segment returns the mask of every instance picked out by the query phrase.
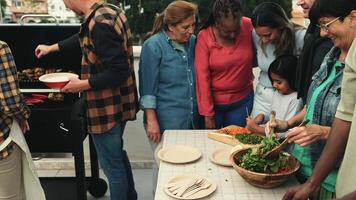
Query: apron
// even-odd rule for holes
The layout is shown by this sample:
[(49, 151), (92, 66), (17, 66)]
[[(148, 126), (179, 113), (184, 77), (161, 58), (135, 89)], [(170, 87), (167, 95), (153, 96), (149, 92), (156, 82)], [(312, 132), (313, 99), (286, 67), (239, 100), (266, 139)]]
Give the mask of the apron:
[(22, 169), (23, 183), (23, 187), (21, 188), (23, 196), (23, 200), (46, 200), (45, 195), (39, 180), (34, 164), (28, 147), (25, 139), (17, 121), (13, 120), (12, 127), (9, 136), (0, 146), (0, 150), (4, 148), (12, 141), (17, 144), (21, 151)]

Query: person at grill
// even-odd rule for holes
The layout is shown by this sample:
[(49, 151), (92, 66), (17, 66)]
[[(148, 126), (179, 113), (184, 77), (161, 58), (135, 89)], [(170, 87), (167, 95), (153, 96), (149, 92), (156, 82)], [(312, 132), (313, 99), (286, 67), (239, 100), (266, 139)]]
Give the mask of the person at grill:
[[(341, 113), (345, 113), (352, 112), (353, 108), (348, 106), (349, 110), (337, 111), (339, 102), (342, 95), (354, 94), (354, 88), (342, 88), (342, 81), (345, 75), (349, 70), (344, 69), (346, 56), (356, 35), (355, 22), (356, 15), (355, 14), (356, 4), (349, 0), (336, 1), (328, 0), (317, 0), (311, 9), (309, 18), (320, 26), (320, 36), (329, 37), (335, 46), (327, 53), (319, 70), (313, 75), (311, 84), (308, 92), (306, 106), (301, 113), (287, 121), (277, 121), (277, 130), (285, 129), (298, 125), (304, 117), (312, 122), (304, 127), (296, 127), (288, 131), (287, 136), (290, 142), (295, 143), (292, 153), (301, 163), (301, 167), (297, 175), (300, 182), (304, 183), (313, 173), (317, 173), (321, 169), (316, 167), (317, 160), (319, 159), (325, 146), (326, 141), (332, 145), (336, 142), (341, 141), (336, 137), (345, 137), (341, 133), (335, 132), (335, 136), (331, 138), (330, 131), (332, 123), (343, 124), (344, 117)], [(329, 166), (329, 170), (322, 179), (318, 179), (318, 189), (312, 192), (315, 198), (325, 200), (335, 198), (335, 192), (336, 178), (341, 163), (334, 162), (333, 167)], [(299, 191), (300, 187), (291, 189), (290, 193), (286, 196), (293, 197), (293, 192)], [(348, 94), (341, 94), (341, 90), (349, 90)], [(304, 191), (311, 189), (310, 181), (306, 183), (308, 189)], [(335, 112), (341, 119), (335, 118)], [(337, 126), (342, 130), (344, 126)], [(356, 102), (351, 102), (354, 106)], [(331, 151), (335, 151), (334, 146)], [(298, 192), (296, 196), (302, 194)], [(353, 97), (348, 100), (354, 100)]]
[(298, 57), (303, 46), (303, 41), (305, 33), (304, 27), (291, 22), (288, 18), (282, 7), (275, 3), (270, 2), (266, 2), (258, 5), (254, 10), (251, 19), (254, 28), (253, 37), (254, 44), (257, 50), (257, 64), (261, 71), (258, 78), (251, 116), (254, 118), (261, 113), (265, 116), (264, 122), (269, 121), (268, 117), (271, 110), (271, 107), (274, 89), (268, 76), (268, 69), (270, 65), (275, 59), (277, 57), (286, 54), (294, 55)]
[(15, 62), (9, 46), (4, 42), (0, 40), (0, 78), (1, 82), (0, 91), (0, 102), (1, 106), (0, 111), (0, 200), (17, 200), (21, 199), (34, 200), (44, 200), (45, 198), (44, 192), (39, 181), (26, 141), (23, 135), (30, 128), (27, 120), (30, 116), (30, 112), (24, 101), (23, 97), (20, 92)]
[[(187, 1), (172, 1), (162, 13), (156, 16), (152, 32), (152, 36), (145, 41), (142, 48), (139, 66), (139, 78), (140, 106), (144, 111), (144, 125), (153, 150), (157, 149), (157, 144), (160, 142), (163, 132), (168, 129), (192, 129), (197, 128), (198, 122), (198, 118), (195, 88), (194, 65), (194, 57), (195, 37), (193, 34), (195, 26), (195, 17), (197, 10), (197, 6)], [(153, 184), (156, 185), (158, 168), (154, 164), (153, 171)]]
[(252, 25), (250, 19), (242, 16), (242, 10), (240, 0), (216, 0), (213, 5), (212, 12), (208, 20), (198, 33), (195, 51), (195, 62), (197, 98), (199, 114), (204, 116), (205, 124), (205, 128), (210, 129), (219, 128), (234, 124), (234, 125), (245, 126), (247, 114), (246, 113), (246, 108), (250, 111), (252, 108), (254, 92), (253, 91), (253, 75), (252, 70), (254, 54), (252, 40)]
[(99, 161), (103, 170), (109, 181), (110, 193), (111, 200), (133, 200), (137, 199), (137, 194), (134, 187), (134, 182), (130, 163), (126, 152), (123, 148), (123, 134), (127, 120), (135, 120), (138, 109), (138, 98), (134, 73), (132, 41), (131, 33), (127, 19), (122, 9), (99, 0), (64, 0), (66, 7), (72, 10), (77, 14), (85, 17), (79, 33), (68, 39), (52, 45), (39, 45), (35, 50), (35, 54), (39, 58), (51, 52), (60, 51), (68, 51), (76, 45), (80, 45), (83, 55), (82, 62), (81, 79), (75, 78), (71, 78), (69, 83), (61, 90), (64, 92), (83, 92), (87, 113), (88, 131), (93, 139), (98, 155)]

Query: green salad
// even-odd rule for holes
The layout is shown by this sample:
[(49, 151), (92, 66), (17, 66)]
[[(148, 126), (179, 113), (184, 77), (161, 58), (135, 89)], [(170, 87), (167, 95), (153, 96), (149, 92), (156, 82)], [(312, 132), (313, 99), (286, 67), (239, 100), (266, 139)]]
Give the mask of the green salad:
[(282, 153), (276, 158), (272, 159), (265, 159), (261, 157), (264, 153), (269, 151), (279, 144), (279, 143), (275, 136), (270, 136), (272, 137), (266, 137), (262, 139), (261, 144), (263, 144), (259, 147), (254, 148), (250, 149), (242, 156), (238, 159), (238, 162), (239, 166), (247, 170), (255, 172), (266, 173), (275, 173), (280, 172), (284, 170), (286, 170), (287, 160), (288, 158), (286, 154)]
[(234, 136), (236, 137), (235, 138), (241, 142), (241, 143), (246, 144), (260, 144), (263, 139), (263, 137), (258, 135), (252, 134), (238, 134)]

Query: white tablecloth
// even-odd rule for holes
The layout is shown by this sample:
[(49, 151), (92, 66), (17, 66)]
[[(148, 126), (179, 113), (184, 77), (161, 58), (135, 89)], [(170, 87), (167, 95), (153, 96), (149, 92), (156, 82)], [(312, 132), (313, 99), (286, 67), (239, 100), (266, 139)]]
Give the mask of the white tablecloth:
[(277, 200), (282, 198), (288, 187), (289, 187), (298, 183), (293, 179), (285, 183), (281, 187), (270, 189), (263, 189), (255, 187), (249, 184), (231, 167), (226, 167), (217, 165), (211, 162), (208, 157), (214, 150), (225, 147), (232, 147), (230, 146), (210, 139), (206, 136), (212, 130), (169, 130), (164, 132), (163, 144), (163, 148), (172, 145), (186, 145), (198, 148), (202, 151), (202, 156), (198, 161), (187, 164), (172, 164), (164, 162), (160, 162), (157, 186), (155, 196), (155, 200), (174, 200), (174, 198), (169, 197), (163, 190), (162, 185), (166, 184), (172, 177), (187, 174), (196, 174), (211, 178), (211, 179), (217, 183), (217, 190), (210, 195), (201, 200)]

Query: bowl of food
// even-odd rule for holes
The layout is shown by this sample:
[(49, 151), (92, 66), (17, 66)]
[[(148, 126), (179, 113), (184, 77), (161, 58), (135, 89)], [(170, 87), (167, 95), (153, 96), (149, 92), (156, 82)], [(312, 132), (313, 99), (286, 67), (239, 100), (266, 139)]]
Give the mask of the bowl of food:
[(291, 177), (300, 167), (300, 163), (295, 157), (290, 154), (285, 152), (281, 152), (278, 156), (272, 159), (263, 158), (264, 153), (265, 153), (272, 149), (280, 143), (274, 138), (269, 138), (265, 137), (261, 142), (261, 146), (249, 147), (237, 147), (232, 150), (230, 156), (230, 161), (233, 167), (241, 177), (245, 179), (248, 183), (257, 187), (264, 188), (271, 188), (276, 187), (280, 185)]
[(51, 74), (46, 74), (39, 77), (39, 80), (44, 83), (44, 84), (50, 88), (57, 89), (63, 88), (69, 81), (70, 77), (74, 77), (78, 78), (78, 75), (73, 73), (49, 73)]

